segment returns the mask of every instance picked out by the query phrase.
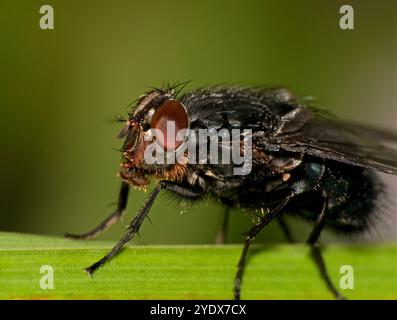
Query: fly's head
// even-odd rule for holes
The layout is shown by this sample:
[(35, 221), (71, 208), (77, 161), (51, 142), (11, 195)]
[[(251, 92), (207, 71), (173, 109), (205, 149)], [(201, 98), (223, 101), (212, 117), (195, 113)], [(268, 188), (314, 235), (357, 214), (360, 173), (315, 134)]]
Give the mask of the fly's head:
[[(154, 89), (141, 97), (138, 101), (133, 111), (129, 113), (129, 117), (119, 134), (118, 138), (125, 138), (123, 149), (123, 156), (120, 174), (121, 179), (134, 187), (145, 189), (150, 182), (151, 177), (158, 179), (168, 179), (176, 181), (180, 180), (184, 177), (186, 170), (185, 164), (178, 163), (158, 163), (148, 162), (146, 157), (148, 149), (152, 144), (156, 144), (156, 148), (160, 148), (167, 153), (172, 153), (177, 151), (183, 141), (178, 140), (175, 135), (178, 131), (188, 129), (189, 123), (187, 111), (185, 107), (177, 98), (174, 90), (170, 90)], [(173, 125), (175, 130), (169, 130), (169, 124)]]

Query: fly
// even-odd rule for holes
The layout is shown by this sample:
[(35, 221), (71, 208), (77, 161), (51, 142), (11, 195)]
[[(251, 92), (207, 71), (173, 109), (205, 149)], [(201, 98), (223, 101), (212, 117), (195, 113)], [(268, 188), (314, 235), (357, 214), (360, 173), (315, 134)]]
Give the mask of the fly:
[[(397, 175), (397, 151), (385, 145), (389, 142), (397, 142), (397, 135), (383, 130), (377, 130), (337, 119), (323, 112), (305, 105), (284, 88), (255, 88), (219, 86), (200, 89), (182, 94), (183, 84), (150, 91), (140, 98), (118, 136), (124, 139), (120, 176), (122, 181), (116, 210), (96, 228), (84, 234), (79, 235), (67, 234), (69, 238), (86, 239), (97, 237), (120, 219), (125, 211), (130, 187), (146, 189), (152, 180), (158, 181), (156, 186), (129, 225), (126, 234), (104, 257), (84, 270), (91, 275), (117, 253), (139, 230), (157, 196), (162, 190), (166, 190), (183, 199), (198, 201), (211, 196), (226, 207), (224, 222), (218, 238), (222, 241), (225, 237), (230, 208), (243, 208), (253, 213), (257, 219), (251, 229), (247, 232), (234, 283), (234, 298), (239, 300), (247, 252), (254, 238), (272, 221), (277, 221), (289, 241), (293, 241), (289, 228), (283, 219), (284, 215), (293, 214), (313, 223), (313, 228), (307, 240), (314, 260), (328, 288), (338, 300), (343, 298), (330, 279), (318, 243), (322, 231), (325, 227), (339, 233), (352, 234), (363, 232), (369, 228), (377, 210), (383, 188), (375, 173), (377, 171)], [(208, 133), (204, 140), (197, 139), (203, 131)], [(223, 161), (241, 157), (244, 162)], [(178, 161), (153, 161), (153, 154), (155, 159), (173, 159)], [(219, 153), (214, 159), (210, 150)], [(239, 171), (235, 168), (245, 168)]]

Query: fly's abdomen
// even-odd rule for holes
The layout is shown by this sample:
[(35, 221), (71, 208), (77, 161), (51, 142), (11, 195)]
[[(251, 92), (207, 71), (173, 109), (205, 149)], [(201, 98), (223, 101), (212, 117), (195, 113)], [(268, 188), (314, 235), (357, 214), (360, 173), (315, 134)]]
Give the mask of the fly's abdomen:
[(377, 178), (372, 171), (358, 167), (338, 164), (333, 165), (332, 161), (328, 166), (322, 182), (322, 187), (328, 196), (328, 211), (329, 217), (328, 222), (328, 226), (339, 232), (358, 232), (367, 229), (369, 220), (375, 212), (378, 198), (380, 194), (381, 185)]

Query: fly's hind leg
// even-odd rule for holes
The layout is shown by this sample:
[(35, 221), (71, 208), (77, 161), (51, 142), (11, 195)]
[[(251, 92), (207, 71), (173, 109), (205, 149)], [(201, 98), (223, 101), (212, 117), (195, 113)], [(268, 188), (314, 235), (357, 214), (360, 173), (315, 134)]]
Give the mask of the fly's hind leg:
[(311, 233), (307, 242), (311, 249), (311, 254), (321, 276), (326, 283), (327, 287), (338, 300), (344, 300), (345, 298), (336, 288), (332, 282), (327, 270), (321, 251), (318, 241), (327, 219), (327, 206), (328, 202), (326, 197), (321, 211), (321, 212), (316, 221), (313, 229)]

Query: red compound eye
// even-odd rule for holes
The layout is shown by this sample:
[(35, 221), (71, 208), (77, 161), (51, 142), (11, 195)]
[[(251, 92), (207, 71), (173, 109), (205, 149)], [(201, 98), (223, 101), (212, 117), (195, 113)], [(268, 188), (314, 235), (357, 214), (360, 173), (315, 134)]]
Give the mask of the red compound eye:
[[(184, 141), (177, 141), (177, 134), (179, 130), (186, 129), (188, 128), (188, 118), (186, 110), (182, 103), (176, 100), (165, 100), (158, 108), (153, 115), (151, 122), (151, 127), (160, 130), (162, 133), (163, 137), (159, 136), (157, 141), (167, 150), (175, 150)], [(167, 130), (167, 122), (168, 124), (168, 130)], [(176, 128), (173, 131), (172, 128)]]

